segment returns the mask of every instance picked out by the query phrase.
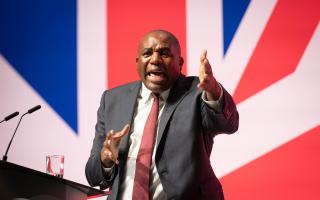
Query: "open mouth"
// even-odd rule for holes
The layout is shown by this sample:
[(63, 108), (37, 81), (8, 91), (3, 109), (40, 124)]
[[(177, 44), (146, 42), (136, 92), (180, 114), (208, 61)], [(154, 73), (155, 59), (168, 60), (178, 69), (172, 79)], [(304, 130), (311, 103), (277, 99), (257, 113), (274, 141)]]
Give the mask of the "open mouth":
[(152, 71), (154, 72), (148, 72), (147, 74), (147, 78), (151, 81), (155, 82), (159, 82), (165, 80), (166, 78), (166, 77), (165, 73), (157, 71)]

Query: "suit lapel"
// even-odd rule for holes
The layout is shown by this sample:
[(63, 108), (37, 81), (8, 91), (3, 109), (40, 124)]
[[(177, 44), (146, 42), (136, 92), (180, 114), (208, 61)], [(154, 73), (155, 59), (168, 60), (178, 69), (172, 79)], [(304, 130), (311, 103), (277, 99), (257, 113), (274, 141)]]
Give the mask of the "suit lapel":
[[(137, 95), (138, 95), (141, 87), (141, 83), (140, 81), (130, 87), (124, 96), (124, 97), (123, 101), (119, 102), (119, 105), (124, 107), (122, 108), (127, 108), (127, 113), (123, 113), (122, 117), (124, 118), (126, 122), (131, 123), (132, 123), (134, 112), (135, 111)], [(119, 149), (119, 158), (120, 168), (119, 172), (120, 178), (121, 178), (127, 158), (127, 156), (129, 148), (129, 143), (130, 135), (128, 134), (122, 138)]]
[(157, 142), (156, 147), (157, 149), (161, 141), (164, 131), (171, 116), (179, 103), (188, 92), (186, 91), (189, 89), (190, 85), (190, 81), (186, 81), (188, 80), (184, 76), (180, 76), (171, 90), (167, 100), (163, 111), (160, 120), (159, 128), (157, 138)]

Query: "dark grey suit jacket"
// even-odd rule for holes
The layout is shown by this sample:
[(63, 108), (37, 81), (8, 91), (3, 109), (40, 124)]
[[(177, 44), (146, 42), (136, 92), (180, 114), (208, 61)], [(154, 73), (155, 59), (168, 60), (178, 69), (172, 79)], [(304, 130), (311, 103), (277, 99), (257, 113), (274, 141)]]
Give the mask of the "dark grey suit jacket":
[[(190, 77), (180, 76), (171, 90), (160, 119), (157, 140), (155, 161), (162, 185), (168, 199), (206, 199), (219, 200), (223, 199), (223, 193), (220, 182), (216, 177), (212, 169), (210, 162), (210, 156), (213, 144), (213, 140), (214, 136), (220, 133), (234, 133), (238, 128), (238, 113), (232, 98), (227, 91), (223, 89), (223, 113), (216, 113), (209, 108), (201, 99), (201, 92), (197, 87), (199, 80), (197, 77)], [(122, 129), (125, 124), (132, 123), (135, 109), (137, 96), (141, 87), (141, 80), (103, 92), (98, 113), (98, 120), (96, 126), (96, 132), (90, 156), (86, 165), (86, 176), (88, 181), (91, 186), (99, 186), (102, 188), (111, 187), (112, 191), (111, 199), (117, 199), (119, 186), (124, 179), (124, 168), (126, 163), (129, 146), (129, 135), (125, 136), (121, 141), (119, 153), (119, 160), (120, 164), (114, 168), (112, 179), (108, 180), (105, 175), (101, 165), (100, 157), (100, 153), (106, 133), (112, 129), (118, 131)]]

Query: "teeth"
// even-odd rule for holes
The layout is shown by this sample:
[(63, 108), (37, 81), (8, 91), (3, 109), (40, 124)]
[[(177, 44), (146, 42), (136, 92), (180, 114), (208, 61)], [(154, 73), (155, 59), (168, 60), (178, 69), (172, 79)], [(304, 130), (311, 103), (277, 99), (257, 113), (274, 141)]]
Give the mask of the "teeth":
[(163, 76), (163, 73), (161, 72), (148, 72), (147, 75), (149, 76), (156, 77)]

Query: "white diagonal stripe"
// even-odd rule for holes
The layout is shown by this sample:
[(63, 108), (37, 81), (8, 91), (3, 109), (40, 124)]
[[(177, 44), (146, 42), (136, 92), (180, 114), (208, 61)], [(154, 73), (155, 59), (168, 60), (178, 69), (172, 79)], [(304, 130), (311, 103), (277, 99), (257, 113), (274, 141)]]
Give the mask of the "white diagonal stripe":
[(240, 116), (240, 124), (239, 131), (233, 135), (223, 135), (217, 136), (215, 144), (215, 150), (212, 156), (213, 165), (218, 176), (222, 176), (241, 166), (266, 153), (284, 143), (289, 141), (312, 128), (320, 124), (320, 93), (318, 87), (320, 84), (319, 73), (320, 75), (320, 58), (319, 54), (320, 40), (320, 27), (319, 24), (295, 72), (287, 77), (279, 81), (238, 105)]

